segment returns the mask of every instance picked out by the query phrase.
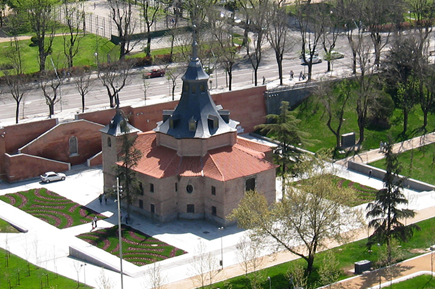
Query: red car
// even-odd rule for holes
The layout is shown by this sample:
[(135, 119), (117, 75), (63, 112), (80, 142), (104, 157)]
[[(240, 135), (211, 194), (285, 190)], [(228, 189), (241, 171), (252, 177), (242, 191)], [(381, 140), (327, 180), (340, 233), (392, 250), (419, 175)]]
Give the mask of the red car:
[(162, 69), (152, 69), (152, 70), (143, 74), (143, 78), (147, 79), (152, 78), (159, 77), (163, 77), (165, 75), (165, 71)]

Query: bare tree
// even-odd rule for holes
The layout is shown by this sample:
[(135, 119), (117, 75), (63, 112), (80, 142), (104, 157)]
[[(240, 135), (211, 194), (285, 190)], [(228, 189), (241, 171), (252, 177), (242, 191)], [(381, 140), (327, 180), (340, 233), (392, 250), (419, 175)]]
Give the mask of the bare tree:
[(35, 43), (38, 47), (39, 71), (45, 71), (46, 58), (52, 51), (52, 47), (56, 24), (54, 20), (55, 16), (54, 9), (55, 5), (59, 4), (59, 0), (12, 0), (12, 4), (20, 16), (24, 17), (26, 24), (30, 25), (31, 29), (35, 36)]
[(66, 3), (61, 6), (63, 10), (66, 23), (66, 32), (63, 37), (64, 49), (64, 54), (67, 59), (67, 63), (69, 68), (73, 67), (73, 60), (79, 51), (80, 44), (81, 38), (80, 26), (83, 22), (85, 16), (83, 8), (83, 4), (70, 3)]
[(54, 108), (56, 104), (61, 102), (61, 99), (60, 88), (63, 82), (63, 79), (58, 76), (59, 77), (53, 77), (46, 73), (41, 77), (39, 84), (40, 87), (43, 93), (44, 98), (47, 105), (49, 109), (49, 118), (51, 118), (54, 113)]
[(417, 35), (419, 42), (419, 49), (421, 54), (427, 54), (427, 49), (429, 45), (428, 38), (433, 29), (435, 9), (435, 3), (431, 1), (425, 0), (411, 0), (407, 2), (409, 9), (410, 13), (412, 10), (412, 17), (414, 20), (415, 29), (414, 30), (414, 35)]
[(86, 96), (92, 88), (91, 73), (84, 70), (84, 69), (79, 72), (79, 74), (74, 78), (74, 82), (77, 90), (81, 97), (82, 107), (82, 112), (84, 112), (85, 108), (85, 98)]
[(262, 47), (263, 43), (268, 39), (266, 38), (267, 32), (267, 23), (266, 23), (268, 7), (271, 4), (269, 0), (246, 0), (246, 2), (240, 1), (242, 9), (246, 12), (244, 12), (247, 17), (248, 25), (248, 30), (254, 33), (254, 37), (253, 46), (255, 50), (251, 51), (249, 43), (247, 43), (246, 48), (247, 55), (250, 61), (252, 67), (254, 71), (254, 85), (257, 86), (258, 84), (258, 71), (262, 57)]
[(310, 2), (305, 2), (298, 0), (296, 3), (296, 16), (299, 23), (301, 36), (302, 39), (301, 44), (301, 57), (303, 61), (308, 67), (308, 71), (307, 80), (310, 81), (312, 77), (312, 71), (313, 59), (317, 52), (317, 49), (321, 42), (322, 36), (325, 32), (325, 27), (323, 21), (318, 21), (322, 16), (322, 11), (318, 5), (310, 4)]
[(27, 90), (26, 85), (27, 87), (28, 80), (24, 73), (23, 64), (20, 45), (18, 39), (15, 37), (13, 41), (10, 42), (10, 46), (6, 50), (6, 57), (13, 68), (7, 72), (5, 69), (4, 74), (8, 92), (10, 93), (16, 104), (15, 119), (16, 123), (20, 122), (19, 121), (19, 113), (20, 105), (23, 100)]
[(131, 72), (132, 65), (130, 61), (121, 60), (116, 62), (111, 62), (103, 64), (99, 64), (98, 69), (98, 77), (105, 88), (108, 94), (109, 100), (109, 104), (112, 108), (119, 104), (119, 93), (128, 83)]
[(242, 237), (236, 245), (237, 253), (237, 257), (240, 267), (244, 270), (246, 277), (249, 272), (257, 271), (262, 265), (264, 260), (261, 255), (263, 248), (261, 242), (257, 239), (255, 235), (249, 235), (249, 237), (243, 235)]
[(275, 53), (275, 57), (277, 62), (280, 82), (281, 86), (283, 83), (283, 74), (282, 63), (284, 54), (292, 49), (296, 42), (290, 40), (289, 33), (288, 21), (288, 17), (286, 13), (284, 8), (279, 6), (277, 3), (271, 3), (267, 10), (268, 14), (266, 21), (268, 29), (267, 37), (268, 41), (273, 49)]
[(152, 41), (151, 33), (151, 29), (153, 25), (155, 25), (157, 19), (161, 14), (161, 7), (163, 3), (159, 1), (152, 1), (153, 5), (151, 5), (151, 1), (149, 0), (140, 0), (141, 12), (142, 16), (145, 21), (147, 34), (147, 41), (145, 49), (146, 56), (150, 57), (151, 55), (151, 39)]
[(342, 24), (339, 13), (335, 13), (331, 9), (329, 5), (323, 5), (322, 8), (321, 18), (320, 21), (324, 22), (325, 30), (321, 38), (322, 47), (325, 54), (325, 58), (327, 62), (327, 72), (331, 71), (332, 69), (331, 65), (333, 58), (332, 52), (336, 46), (336, 42), (341, 30), (340, 25)]
[(163, 275), (161, 267), (157, 262), (154, 262), (151, 266), (151, 267), (147, 269), (145, 273), (146, 287), (147, 289), (150, 285), (152, 289), (165, 289), (164, 283), (166, 282), (166, 277), (164, 276)]
[(349, 101), (353, 96), (356, 89), (354, 82), (348, 80), (344, 80), (338, 83), (322, 83), (318, 88), (316, 95), (318, 96), (318, 100), (323, 106), (325, 110), (326, 118), (326, 124), (329, 130), (334, 134), (336, 141), (336, 150), (338, 150), (341, 146), (340, 142), (341, 130), (344, 120), (343, 116), (345, 112), (349, 105)]
[(177, 81), (177, 80), (182, 74), (185, 70), (183, 67), (175, 66), (171, 66), (167, 65), (165, 70), (166, 72), (166, 77), (171, 83), (171, 92), (172, 100), (175, 100), (175, 92)]
[(101, 289), (113, 289), (115, 286), (114, 282), (107, 276), (106, 276), (103, 268), (102, 267), (100, 273), (96, 282), (98, 287), (96, 288)]
[(207, 283), (212, 284), (212, 281), (218, 272), (218, 261), (215, 256), (212, 255), (211, 252), (207, 252), (207, 247), (205, 243), (201, 240), (196, 247), (191, 268), (196, 275), (194, 279), (195, 286), (199, 285), (200, 287), (204, 287)]
[(110, 16), (114, 22), (117, 30), (117, 35), (119, 39), (120, 49), (120, 53), (119, 58), (120, 60), (124, 59), (127, 54), (134, 48), (134, 44), (131, 41), (131, 36), (134, 32), (136, 24), (135, 20), (133, 18), (133, 1), (112, 0), (108, 2), (110, 12)]

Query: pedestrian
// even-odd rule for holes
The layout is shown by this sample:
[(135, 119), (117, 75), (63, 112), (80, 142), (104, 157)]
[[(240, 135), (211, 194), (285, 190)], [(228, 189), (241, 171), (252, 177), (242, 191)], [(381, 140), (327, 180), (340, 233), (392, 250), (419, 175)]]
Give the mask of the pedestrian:
[(99, 198), (100, 205), (102, 205), (103, 195), (101, 194), (100, 193)]
[(370, 169), (368, 173), (369, 177), (370, 179), (372, 174), (372, 169)]
[(383, 147), (383, 152), (386, 152), (387, 146), (387, 142), (384, 142)]
[(303, 77), (303, 74), (301, 70), (299, 77), (299, 81), (301, 81)]
[(263, 75), (263, 85), (265, 85), (265, 81), (266, 81), (265, 77)]
[(91, 232), (94, 228), (94, 219), (92, 219), (92, 227)]
[(380, 151), (382, 154), (383, 150), (383, 143), (384, 142), (380, 141)]
[(93, 223), (94, 221), (95, 228), (97, 228), (97, 219), (98, 221), (97, 216), (94, 216)]
[(94, 11), (96, 8), (96, 3), (94, 3), (94, 6), (93, 4), (94, 7)]
[(294, 74), (293, 70), (290, 70), (290, 80), (293, 80)]
[(107, 206), (107, 195), (105, 192), (104, 197), (105, 203)]

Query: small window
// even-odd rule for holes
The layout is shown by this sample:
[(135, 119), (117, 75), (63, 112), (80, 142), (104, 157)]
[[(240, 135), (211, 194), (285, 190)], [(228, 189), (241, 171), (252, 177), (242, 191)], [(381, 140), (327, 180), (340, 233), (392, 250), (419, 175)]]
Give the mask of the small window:
[(178, 192), (178, 183), (175, 183), (175, 192)]
[(143, 200), (139, 200), (139, 208), (142, 209), (143, 209)]
[(194, 204), (187, 204), (187, 213), (194, 213)]
[(212, 206), (212, 215), (215, 216), (217, 215), (217, 208), (214, 206)]
[(153, 214), (155, 214), (155, 205), (154, 204), (150, 204), (150, 212)]
[(216, 187), (212, 186), (211, 187), (211, 193), (212, 195), (216, 195)]
[(191, 185), (187, 185), (186, 188), (186, 190), (190, 195), (193, 191), (193, 186)]
[(139, 193), (140, 195), (144, 195), (144, 191), (142, 182), (139, 182)]
[(196, 94), (196, 86), (194, 85), (192, 85), (192, 94)]
[(154, 193), (154, 184), (150, 183), (150, 192), (153, 193)]
[(78, 144), (77, 137), (73, 136), (69, 138), (69, 152), (70, 156), (73, 155), (77, 155), (78, 153)]
[(192, 117), (189, 121), (189, 131), (195, 131), (196, 129), (196, 120)]
[(109, 136), (107, 139), (107, 146), (110, 147), (111, 147), (111, 139)]
[(245, 185), (245, 190), (248, 191), (254, 191), (255, 189), (255, 178), (249, 178), (251, 179), (247, 179)]
[(201, 92), (205, 92), (205, 85), (203, 84), (200, 85), (200, 90)]

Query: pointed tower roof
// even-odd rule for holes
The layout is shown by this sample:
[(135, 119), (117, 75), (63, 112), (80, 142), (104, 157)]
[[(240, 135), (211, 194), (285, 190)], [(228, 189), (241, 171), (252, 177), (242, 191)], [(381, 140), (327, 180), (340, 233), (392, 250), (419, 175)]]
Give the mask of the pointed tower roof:
[(110, 123), (100, 130), (100, 132), (105, 133), (109, 135), (115, 136), (119, 136), (123, 134), (128, 133), (141, 132), (141, 131), (133, 126), (129, 123), (127, 118), (119, 107), (118, 108), (117, 106), (115, 115), (110, 122)]
[(196, 39), (196, 27), (194, 26), (193, 32), (192, 55), (186, 71), (182, 78), (183, 82), (182, 92), (180, 100), (175, 110), (164, 111), (163, 116), (163, 121), (158, 123), (155, 131), (173, 136), (178, 139), (185, 138), (207, 138), (229, 132), (237, 132), (236, 127), (239, 123), (229, 118), (229, 111), (217, 107), (211, 98), (208, 87), (208, 83), (209, 75), (205, 72), (197, 54), (198, 45)]

